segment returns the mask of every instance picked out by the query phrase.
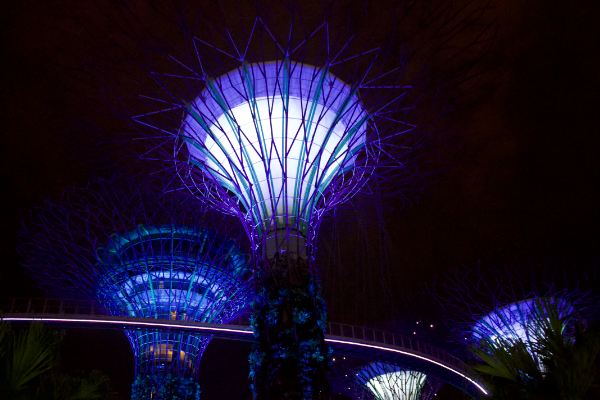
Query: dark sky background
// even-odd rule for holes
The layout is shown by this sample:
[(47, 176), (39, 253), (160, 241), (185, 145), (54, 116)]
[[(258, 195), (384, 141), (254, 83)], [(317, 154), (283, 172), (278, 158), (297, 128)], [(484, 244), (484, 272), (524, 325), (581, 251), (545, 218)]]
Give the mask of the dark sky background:
[[(413, 204), (387, 221), (397, 266), (392, 273), (395, 280), (404, 282), (398, 290), (432, 283), (435, 276), (464, 265), (470, 265), (493, 254), (501, 254), (509, 258), (526, 255), (539, 263), (550, 260), (575, 274), (598, 268), (600, 184), (600, 11), (597, 1), (532, 1), (508, 0), (497, 3), (498, 30), (496, 48), (504, 63), (496, 90), (475, 105), (451, 118), (458, 131), (458, 144), (442, 153), (446, 163), (453, 166)], [(16, 235), (31, 208), (41, 205), (44, 198), (56, 199), (67, 186), (84, 184), (91, 175), (84, 153), (76, 153), (77, 135), (82, 134), (65, 97), (64, 78), (57, 70), (52, 48), (70, 45), (57, 32), (57, 27), (45, 22), (34, 1), (2, 1), (0, 5), (1, 55), (0, 59), (1, 187), (0, 297), (44, 297), (18, 264)], [(133, 378), (131, 351), (122, 333), (115, 331), (68, 330), (64, 345), (64, 364), (72, 368), (100, 369), (110, 376), (118, 390), (125, 391)], [(246, 386), (248, 343), (220, 342), (211, 344), (202, 361), (201, 382), (204, 399), (243, 398), (249, 395)], [(446, 397), (458, 396), (450, 391)]]

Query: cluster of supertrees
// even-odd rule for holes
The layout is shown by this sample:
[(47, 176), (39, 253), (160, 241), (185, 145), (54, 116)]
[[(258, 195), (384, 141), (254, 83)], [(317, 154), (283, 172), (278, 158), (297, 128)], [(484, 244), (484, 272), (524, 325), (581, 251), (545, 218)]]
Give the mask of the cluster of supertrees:
[[(256, 399), (327, 399), (330, 392), (327, 375), (332, 356), (324, 340), (325, 303), (322, 297), (316, 248), (321, 222), (346, 203), (363, 205), (387, 197), (404, 197), (429, 170), (417, 168), (426, 159), (426, 145), (438, 116), (446, 112), (447, 88), (468, 79), (478, 56), (461, 63), (461, 51), (445, 53), (464, 26), (472, 26), (486, 8), (452, 10), (440, 6), (429, 9), (410, 4), (370, 9), (360, 2), (334, 2), (325, 6), (295, 2), (236, 4), (237, 9), (211, 4), (197, 11), (179, 10), (178, 30), (182, 37), (175, 43), (162, 42), (144, 49), (146, 59), (121, 66), (131, 86), (104, 91), (116, 113), (129, 123), (132, 129), (117, 136), (118, 147), (143, 160), (162, 179), (134, 176), (128, 180), (96, 180), (86, 188), (67, 191), (60, 200), (35, 211), (31, 230), (24, 232), (22, 251), (32, 275), (49, 293), (95, 300), (113, 315), (222, 323), (228, 322), (252, 304), (251, 324), (256, 338), (251, 358), (252, 388)], [(139, 330), (126, 332), (136, 356), (137, 377), (133, 389), (133, 398), (197, 397), (199, 390), (193, 379), (208, 339), (191, 335)], [(395, 394), (396, 386), (422, 388), (425, 381), (421, 373), (375, 362), (358, 373), (359, 383), (379, 399), (420, 397)], [(432, 55), (426, 57), (409, 46), (413, 20), (405, 18), (413, 8), (424, 17), (418, 28), (421, 36), (435, 37), (439, 46), (426, 46)], [(480, 33), (460, 42), (468, 54), (480, 46)], [(442, 66), (447, 58), (448, 71), (428, 71), (429, 66)], [(247, 248), (234, 227), (239, 225), (246, 234)], [(410, 64), (410, 57), (422, 61)]]

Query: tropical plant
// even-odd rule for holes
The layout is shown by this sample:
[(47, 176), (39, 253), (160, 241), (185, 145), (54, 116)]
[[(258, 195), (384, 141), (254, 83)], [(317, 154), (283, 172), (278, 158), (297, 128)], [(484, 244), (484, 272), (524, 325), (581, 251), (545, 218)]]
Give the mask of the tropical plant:
[(535, 329), (530, 330), (531, 338), (527, 343), (521, 340), (484, 339), (469, 350), (484, 363), (474, 367), (490, 379), (493, 398), (503, 400), (533, 399), (538, 400), (554, 399), (561, 400), (582, 400), (597, 398), (598, 365), (600, 348), (600, 329), (596, 327), (587, 327), (583, 321), (571, 315), (560, 317), (557, 303), (547, 302), (536, 307), (544, 312), (533, 315)]
[(8, 324), (0, 321), (0, 400), (23, 400), (27, 399), (38, 400), (94, 400), (105, 399), (109, 397), (108, 377), (98, 371), (93, 371), (88, 374), (69, 375), (61, 373), (58, 367), (58, 350), (61, 337), (60, 333), (43, 327), (40, 322), (32, 322), (28, 328), (16, 331), (12, 330)]
[(62, 374), (57, 369), (42, 378), (35, 395), (36, 400), (93, 400), (106, 399), (109, 395), (110, 390), (108, 377), (99, 371), (92, 371), (86, 374), (80, 373), (73, 375)]
[(57, 361), (59, 336), (54, 332), (43, 327), (41, 323), (34, 322), (30, 324), (29, 328), (16, 332), (5, 325), (2, 329), (3, 333), (0, 345), (0, 356), (0, 396), (7, 400), (21, 397), (28, 388), (28, 384), (57, 365)]

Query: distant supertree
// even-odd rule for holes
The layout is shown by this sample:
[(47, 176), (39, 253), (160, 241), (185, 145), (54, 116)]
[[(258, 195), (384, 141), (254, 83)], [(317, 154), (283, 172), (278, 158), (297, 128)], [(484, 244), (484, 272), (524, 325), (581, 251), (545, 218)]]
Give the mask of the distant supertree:
[[(165, 160), (196, 196), (216, 209), (239, 218), (252, 242), (256, 263), (256, 277), (259, 290), (252, 320), (256, 341), (250, 364), (254, 395), (258, 398), (328, 398), (326, 375), (329, 353), (324, 340), (325, 308), (314, 258), (319, 226), (327, 213), (353, 198), (378, 202), (383, 195), (402, 197), (430, 170), (419, 167), (426, 160), (424, 147), (436, 118), (448, 110), (446, 89), (467, 80), (485, 47), (485, 23), (478, 25), (488, 6), (469, 2), (460, 8), (438, 3), (421, 7), (411, 2), (380, 6), (351, 1), (323, 3), (259, 1), (232, 5), (208, 2), (198, 9), (176, 9), (176, 25), (181, 34), (179, 40), (153, 33), (145, 52), (146, 59), (133, 64), (137, 70), (125, 68), (137, 85), (105, 91), (117, 110), (135, 129), (122, 136), (121, 141), (164, 169)], [(409, 49), (408, 37), (419, 37), (430, 53)], [(478, 33), (452, 42), (469, 26)], [(133, 9), (128, 14), (144, 22)], [(409, 65), (409, 54), (419, 61)], [(413, 11), (418, 17), (406, 18)]]
[(538, 355), (537, 345), (544, 336), (544, 330), (548, 324), (550, 316), (555, 313), (558, 318), (563, 322), (563, 333), (569, 326), (569, 318), (575, 318), (575, 310), (571, 303), (559, 297), (534, 297), (525, 300), (507, 305), (493, 311), (478, 320), (473, 326), (470, 336), (472, 341), (476, 345), (482, 342), (493, 348), (497, 346), (509, 347), (521, 342), (532, 356), (539, 368), (542, 368), (542, 361)]
[(570, 321), (582, 321), (597, 313), (597, 299), (590, 291), (582, 290), (578, 284), (573, 286), (568, 283), (563, 271), (551, 271), (547, 267), (543, 274), (529, 266), (509, 262), (498, 268), (480, 264), (476, 269), (465, 268), (454, 271), (454, 275), (449, 275), (442, 278), (430, 292), (447, 316), (446, 322), (453, 332), (454, 339), (463, 346), (476, 346), (483, 340), (490, 344), (509, 346), (521, 341), (535, 358), (534, 349), (550, 313), (556, 313), (558, 317), (564, 320), (565, 334), (570, 334)]
[(338, 358), (335, 363), (332, 384), (335, 391), (357, 400), (432, 400), (443, 383), (440, 379), (430, 376), (418, 371), (382, 362), (370, 362), (349, 357)]
[[(88, 299), (98, 304), (110, 314), (130, 317), (226, 323), (235, 318), (249, 306), (253, 290), (249, 280), (251, 276), (246, 254), (239, 250), (239, 236), (231, 229), (222, 229), (224, 224), (200, 212), (189, 196), (164, 194), (148, 183), (138, 179), (129, 181), (94, 181), (84, 188), (66, 190), (60, 201), (46, 203), (33, 211), (32, 221), (20, 236), (22, 244), (19, 249), (30, 275), (50, 294), (64, 297)], [(136, 362), (136, 379), (132, 387), (132, 398), (174, 398), (197, 399), (200, 388), (196, 382), (199, 361), (211, 338), (194, 335), (140, 329), (125, 331), (133, 350)]]

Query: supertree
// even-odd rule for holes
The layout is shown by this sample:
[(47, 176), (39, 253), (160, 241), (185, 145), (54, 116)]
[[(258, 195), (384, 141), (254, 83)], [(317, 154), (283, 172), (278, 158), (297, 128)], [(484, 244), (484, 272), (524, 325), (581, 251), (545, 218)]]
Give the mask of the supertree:
[(574, 318), (575, 310), (570, 302), (559, 297), (548, 296), (544, 297), (536, 296), (498, 308), (478, 320), (472, 327), (471, 336), (473, 342), (478, 343), (482, 342), (494, 346), (512, 346), (519, 342), (524, 343), (526, 350), (531, 354), (539, 368), (543, 368), (537, 349), (538, 342), (545, 334), (544, 330), (549, 323), (549, 319), (553, 313), (563, 322), (562, 331), (568, 328), (570, 318)]
[(477, 268), (463, 268), (441, 279), (430, 292), (447, 317), (446, 322), (453, 332), (454, 339), (462, 346), (479, 347), (483, 344), (486, 349), (506, 348), (516, 345), (522, 345), (524, 350), (530, 354), (539, 368), (543, 367), (538, 352), (538, 342), (543, 339), (551, 317), (555, 317), (561, 321), (561, 334), (568, 336), (573, 334), (574, 324), (585, 324), (586, 319), (593, 318), (597, 311), (597, 299), (590, 290), (583, 290), (583, 284), (579, 282), (569, 282), (564, 272), (552, 271), (550, 267), (546, 267), (541, 272), (518, 262), (504, 262), (500, 269), (479, 263)]
[(412, 369), (386, 363), (362, 360), (349, 357), (337, 357), (334, 367), (332, 385), (335, 391), (348, 396), (357, 400), (432, 400), (442, 385), (442, 381), (437, 378)]
[[(291, 1), (248, 4), (206, 4), (199, 10), (181, 9), (176, 12), (181, 39), (175, 44), (156, 34), (145, 49), (146, 59), (137, 63), (128, 71), (136, 86), (105, 91), (117, 111), (129, 121), (133, 129), (121, 137), (122, 143), (142, 153), (141, 158), (158, 162), (163, 169), (166, 161), (195, 195), (214, 208), (240, 219), (253, 245), (258, 296), (251, 321), (256, 339), (250, 363), (254, 395), (258, 398), (328, 398), (326, 374), (329, 352), (324, 340), (325, 309), (314, 256), (320, 224), (328, 213), (351, 199), (378, 201), (373, 192), (403, 196), (428, 170), (418, 168), (433, 121), (447, 110), (440, 84), (446, 77), (449, 86), (467, 79), (472, 64), (458, 61), (460, 52), (442, 54), (460, 29), (479, 19), (487, 7), (468, 4), (458, 10), (437, 5), (430, 9), (404, 4), (397, 7), (368, 7), (358, 2), (334, 2), (326, 5)], [(435, 77), (420, 72), (427, 62), (408, 65), (406, 37), (416, 30), (426, 36), (436, 37), (437, 45), (429, 46), (438, 67), (446, 56), (454, 73)], [(411, 8), (418, 9), (424, 20), (402, 24)], [(463, 49), (478, 48), (480, 33), (462, 42)]]
[[(19, 249), (31, 277), (50, 294), (69, 298), (88, 299), (99, 305), (111, 315), (130, 317), (223, 323), (231, 321), (249, 306), (253, 292), (247, 255), (240, 250), (239, 236), (232, 227), (225, 229), (221, 217), (217, 220), (199, 210), (193, 199), (184, 193), (166, 194), (156, 190), (156, 180), (122, 179), (113, 181), (95, 180), (86, 187), (66, 190), (59, 201), (46, 203), (33, 211), (29, 228), (20, 234), (21, 244)], [(138, 329), (125, 331), (136, 359), (136, 377), (132, 389), (132, 398), (178, 398), (197, 399), (200, 392), (196, 379), (200, 359), (209, 342), (209, 337), (174, 332)]]

